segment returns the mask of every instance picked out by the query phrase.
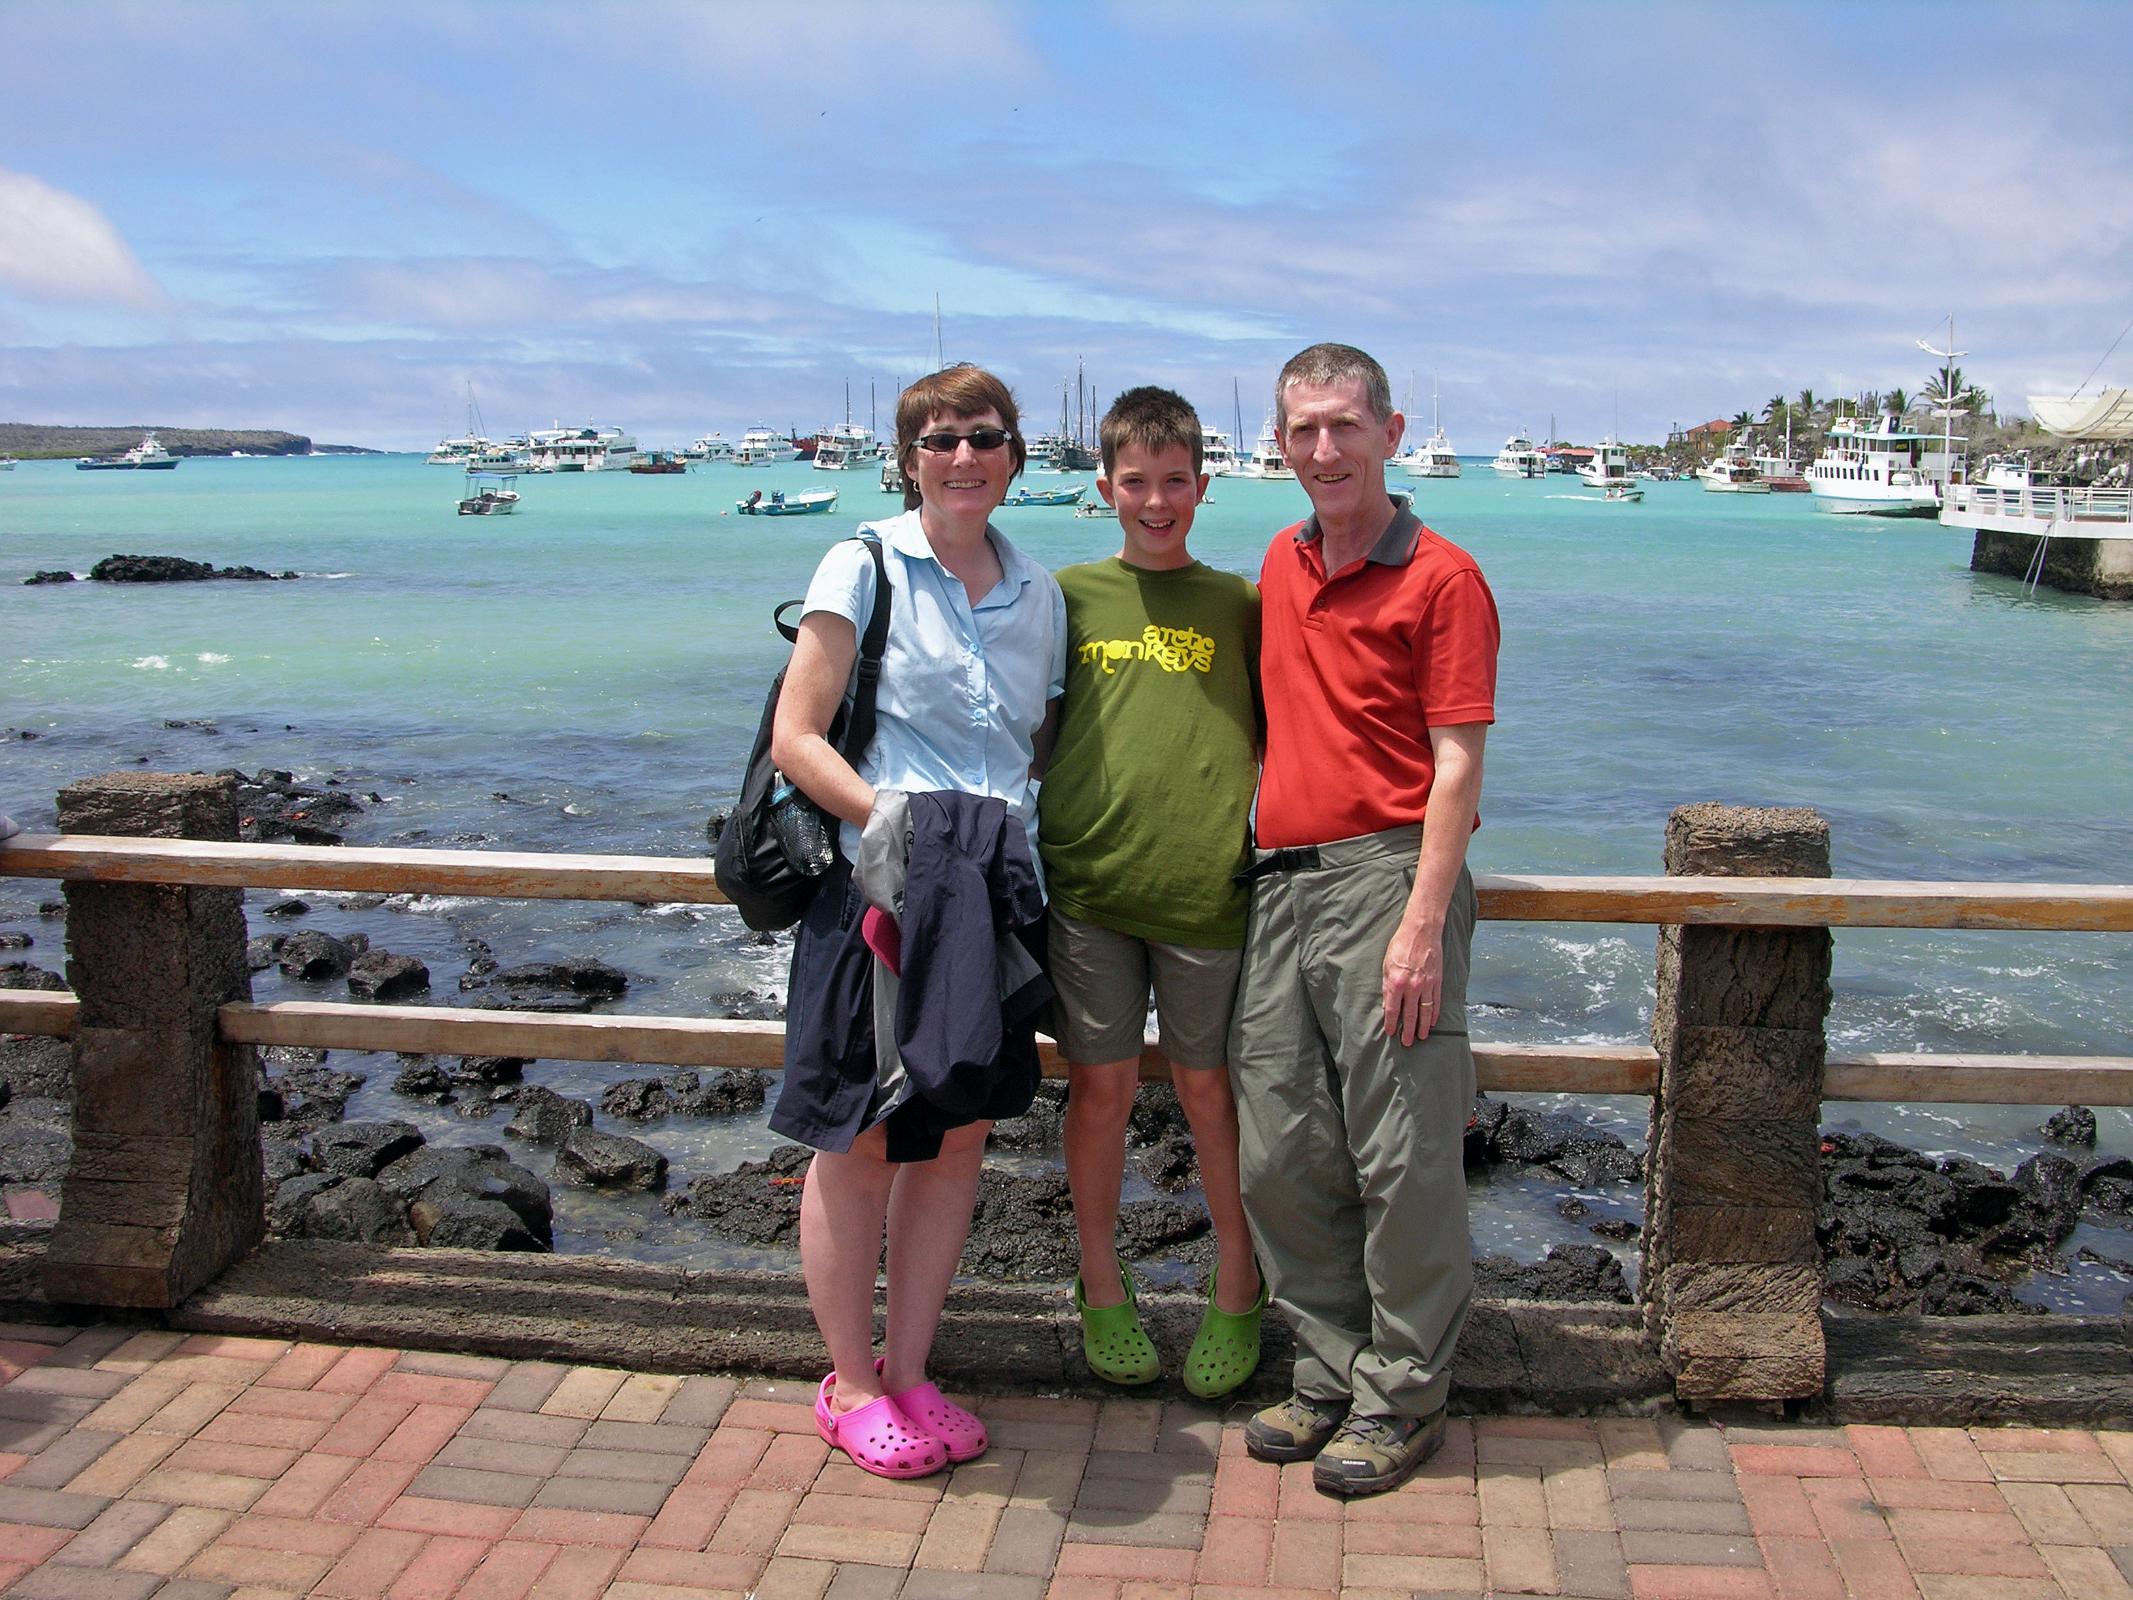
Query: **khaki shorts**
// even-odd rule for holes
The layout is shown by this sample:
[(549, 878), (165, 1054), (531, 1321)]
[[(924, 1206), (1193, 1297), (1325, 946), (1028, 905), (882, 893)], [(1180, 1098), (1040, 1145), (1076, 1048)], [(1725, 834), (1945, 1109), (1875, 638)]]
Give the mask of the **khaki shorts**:
[(1157, 943), (1064, 916), (1054, 908), (1049, 914), (1049, 974), (1057, 994), (1054, 1034), (1069, 1064), (1091, 1065), (1138, 1058), (1144, 1046), (1149, 995), (1154, 991), (1162, 1051), (1175, 1067), (1200, 1070), (1225, 1067), (1229, 1027), (1243, 956), (1242, 949), (1211, 949)]

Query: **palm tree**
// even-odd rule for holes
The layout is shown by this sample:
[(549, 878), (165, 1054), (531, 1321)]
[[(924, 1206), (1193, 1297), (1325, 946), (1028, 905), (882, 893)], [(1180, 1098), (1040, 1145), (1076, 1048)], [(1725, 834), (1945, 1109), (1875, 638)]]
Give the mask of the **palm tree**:
[(1900, 387), (1889, 392), (1885, 398), (1885, 403), (1888, 410), (1900, 417), (1909, 413), (1915, 403), (1912, 397)]
[(1812, 389), (1804, 388), (1799, 392), (1794, 403), (1795, 407), (1808, 421), (1812, 421), (1818, 411), (1818, 401)]
[(1951, 365), (1930, 374), (1920, 397), (1936, 409), (1948, 408), (1966, 410), (1977, 410), (1989, 404), (1989, 398), (1978, 385), (1966, 383), (1962, 369)]
[(1770, 398), (1766, 405), (1764, 417), (1774, 427), (1781, 426), (1788, 406), (1783, 395), (1779, 394)]
[(1733, 417), (1731, 426), (1736, 429), (1745, 429), (1752, 426), (1754, 419), (1747, 410), (1742, 410)]

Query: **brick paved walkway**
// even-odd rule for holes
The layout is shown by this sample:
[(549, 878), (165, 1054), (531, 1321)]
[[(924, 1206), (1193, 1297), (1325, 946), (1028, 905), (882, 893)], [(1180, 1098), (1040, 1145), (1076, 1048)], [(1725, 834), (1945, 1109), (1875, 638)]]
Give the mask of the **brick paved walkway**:
[(1532, 1593), (1598, 1597), (2133, 1597), (2133, 1432), (1716, 1426), (1667, 1420), (1503, 1418), (1458, 1421), (1429, 1471), (1397, 1494), (1343, 1505), (1313, 1492), (1306, 1468), (1277, 1469), (1246, 1458), (1236, 1423), (1200, 1406), (1145, 1400), (984, 1398), (994, 1450), (946, 1478), (891, 1485), (832, 1458), (815, 1436), (806, 1386), (166, 1332), (0, 1327), (0, 1580), (11, 1597), (436, 1597), (945, 1596), (1224, 1600), (1252, 1596)]

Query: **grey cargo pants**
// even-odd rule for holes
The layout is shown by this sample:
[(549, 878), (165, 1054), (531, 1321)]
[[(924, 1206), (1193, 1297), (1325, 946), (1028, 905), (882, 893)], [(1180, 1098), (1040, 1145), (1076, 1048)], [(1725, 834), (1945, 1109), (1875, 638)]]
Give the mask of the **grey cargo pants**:
[(1446, 916), (1440, 1008), (1428, 1036), (1406, 1047), (1383, 1030), (1382, 960), (1413, 886), (1422, 830), (1416, 826), (1319, 846), (1319, 864), (1260, 876), (1253, 884), (1245, 960), (1230, 1041), (1230, 1065), (1238, 1108), (1244, 1201), (1271, 1295), (1297, 1333), (1293, 1391), (1312, 1399), (1346, 1401), (1362, 1414), (1423, 1415), (1443, 1405), (1449, 1386), (1449, 1364), (1472, 1298), (1472, 1274), (1462, 1150), (1476, 1082), (1464, 1011), (1475, 906), (1472, 878), (1463, 868)]

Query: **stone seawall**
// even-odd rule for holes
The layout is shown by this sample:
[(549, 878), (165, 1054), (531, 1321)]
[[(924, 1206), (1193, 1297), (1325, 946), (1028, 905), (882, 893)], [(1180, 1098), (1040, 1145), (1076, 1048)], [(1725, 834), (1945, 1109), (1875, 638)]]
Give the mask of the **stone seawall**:
[[(2039, 581), (2047, 587), (2108, 600), (2133, 601), (2133, 539), (2096, 539), (2073, 537), (2050, 537)], [(1970, 565), (1973, 571), (2028, 578), (2036, 561), (2039, 537), (2029, 533), (1977, 530)]]

